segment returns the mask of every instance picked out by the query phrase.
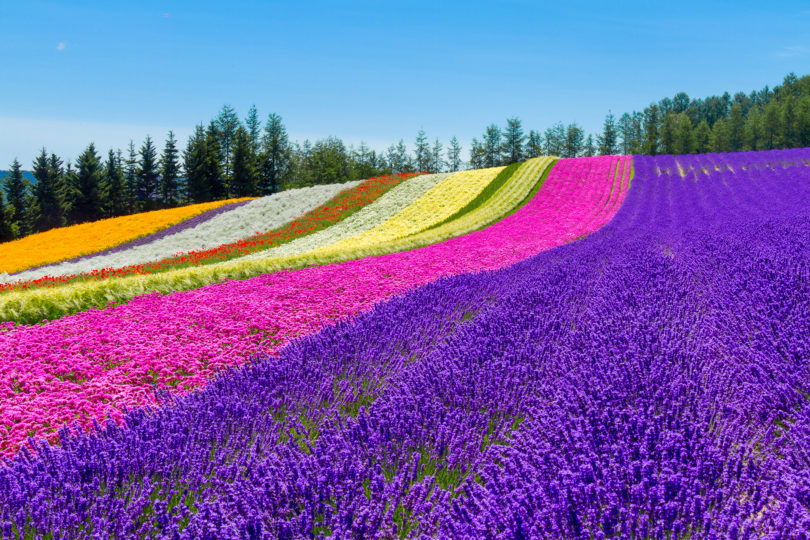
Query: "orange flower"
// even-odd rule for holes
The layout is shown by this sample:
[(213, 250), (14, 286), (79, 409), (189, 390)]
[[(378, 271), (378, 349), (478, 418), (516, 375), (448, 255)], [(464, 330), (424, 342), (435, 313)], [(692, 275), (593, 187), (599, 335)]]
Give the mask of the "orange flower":
[(50, 230), (0, 245), (0, 272), (15, 272), (42, 265), (61, 261), (75, 257), (100, 251), (155, 232), (220, 206), (243, 200), (250, 200), (246, 198), (212, 202), (112, 218)]

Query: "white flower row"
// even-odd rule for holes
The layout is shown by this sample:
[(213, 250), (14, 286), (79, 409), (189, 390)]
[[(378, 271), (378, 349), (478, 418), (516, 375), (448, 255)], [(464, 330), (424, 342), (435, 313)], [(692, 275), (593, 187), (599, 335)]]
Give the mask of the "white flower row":
[(155, 261), (181, 253), (213, 248), (275, 229), (327, 202), (341, 191), (358, 185), (361, 180), (339, 184), (322, 185), (289, 190), (254, 200), (245, 205), (219, 215), (194, 227), (141, 246), (115, 253), (94, 257), (71, 263), (64, 263), (20, 273), (14, 276), (15, 280), (28, 280), (48, 276), (70, 275), (108, 268), (115, 268)]
[(302, 254), (350, 237), (378, 226), (400, 212), (440, 182), (448, 177), (450, 173), (422, 175), (406, 180), (396, 186), (376, 200), (345, 219), (321, 231), (302, 237), (280, 246), (245, 256), (242, 260), (271, 258)]

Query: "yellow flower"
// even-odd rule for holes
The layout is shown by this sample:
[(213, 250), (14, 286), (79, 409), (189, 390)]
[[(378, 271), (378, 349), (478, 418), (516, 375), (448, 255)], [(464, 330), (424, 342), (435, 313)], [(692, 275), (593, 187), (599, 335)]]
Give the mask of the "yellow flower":
[(353, 251), (378, 246), (422, 231), (445, 220), (464, 207), (491, 183), (504, 167), (482, 169), (457, 172), (435, 186), (413, 203), (385, 222), (370, 230), (311, 252)]

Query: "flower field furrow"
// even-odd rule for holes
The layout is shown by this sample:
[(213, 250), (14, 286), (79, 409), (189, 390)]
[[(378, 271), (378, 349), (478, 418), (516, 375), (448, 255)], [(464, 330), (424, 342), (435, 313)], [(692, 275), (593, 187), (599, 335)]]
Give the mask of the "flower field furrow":
[(0, 283), (9, 280), (6, 274), (87, 254), (94, 253), (155, 232), (212, 209), (245, 199), (231, 199), (208, 203), (204, 203), (113, 218), (54, 229), (9, 242), (0, 244)]
[[(120, 419), (122, 408), (151, 403), (150, 390), (154, 384), (182, 391), (202, 385), (215, 372), (241, 363), (256, 351), (273, 354), (292, 339), (337, 320), (352, 316), (380, 301), (451, 274), (500, 268), (595, 230), (588, 212), (599, 212), (598, 199), (591, 197), (591, 208), (577, 201), (578, 194), (600, 189), (609, 192), (614, 184), (623, 185), (624, 178), (614, 178), (617, 163), (630, 158), (607, 157), (592, 158), (598, 166), (583, 169), (575, 159), (557, 162), (538, 193), (517, 212), (488, 228), (419, 249), (294, 271), (277, 272), (243, 280), (215, 284), (185, 292), (144, 295), (125, 305), (103, 310), (93, 310), (37, 326), (25, 327), (7, 323), (0, 333), (0, 389), (7, 389), (1, 399), (9, 406), (0, 411), (0, 424), (10, 433), (4, 437), (0, 429), (0, 448), (8, 455), (17, 450), (29, 434), (53, 438), (66, 419), (86, 426), (108, 414)], [(35, 358), (33, 374), (25, 372)]]
[[(129, 412), (123, 427), (110, 421), (100, 434), (65, 435), (61, 448), (39, 445), (36, 456), (21, 456), (0, 470), (0, 512), (4, 535), (238, 537), (563, 538), (800, 538), (810, 535), (808, 446), (810, 433), (810, 243), (810, 161), (804, 151), (633, 158), (633, 188), (624, 196), (631, 172), (629, 158), (606, 157), (558, 161), (535, 197), (517, 212), (488, 228), (421, 249), (281, 275), (328, 274), (344, 295), (374, 269), (376, 282), (400, 278), (405, 284), (441, 265), (450, 273), (481, 260), (519, 259), (513, 253), (588, 235), (493, 272), (476, 272), (440, 279), (396, 297), (219, 376), (200, 391), (166, 400), (159, 408)], [(256, 296), (268, 297), (257, 285), (266, 277), (250, 279)], [(597, 230), (597, 224), (621, 204), (613, 220)], [(205, 288), (227, 290), (228, 283)]]
[(414, 247), (435, 243), (450, 238), (466, 234), (485, 227), (503, 217), (509, 212), (513, 210), (524, 200), (546, 171), (554, 162), (556, 158), (542, 157), (528, 160), (520, 166), (516, 172), (495, 193), (476, 208), (453, 220), (429, 229), (420, 233), (409, 235), (396, 244), (396, 251)]
[[(331, 199), (280, 227), (233, 242), (222, 244), (213, 248), (186, 252), (152, 262), (55, 277), (47, 276), (35, 280), (19, 281), (9, 285), (0, 285), (0, 291), (13, 294), (1, 296), (0, 303), (22, 299), (23, 303), (36, 308), (36, 300), (53, 296), (67, 298), (61, 305), (47, 304), (53, 309), (47, 310), (47, 317), (53, 318), (92, 307), (94, 301), (101, 299), (100, 307), (110, 301), (124, 301), (136, 295), (130, 293), (116, 281), (129, 276), (147, 276), (151, 274), (168, 274), (179, 269), (209, 265), (213, 266), (224, 261), (241, 258), (306, 236), (329, 227), (350, 216), (395, 186), (419, 173), (402, 173), (371, 178), (340, 191)], [(152, 278), (150, 283), (175, 283), (177, 290), (192, 288), (213, 282), (208, 272), (193, 272), (199, 279), (198, 283), (173, 281), (165, 275)], [(94, 289), (104, 295), (82, 305), (80, 298), (81, 292)], [(36, 289), (64, 287), (68, 290), (32, 294)], [(22, 322), (24, 316), (22, 312), (17, 311), (15, 321)], [(107, 281), (94, 287), (90, 282)], [(249, 213), (241, 215), (243, 219), (252, 218)], [(30, 318), (29, 312), (28, 322), (35, 320)], [(82, 285), (70, 288), (77, 283)], [(284, 214), (277, 214), (276, 219)]]
[[(201, 213), (191, 218), (156, 232), (119, 245), (86, 255), (79, 256), (65, 261), (61, 261), (62, 264), (67, 263), (72, 263), (100, 256), (117, 253), (140, 246), (146, 245), (166, 237), (195, 227), (219, 215), (248, 204), (252, 199), (246, 199), (236, 202), (229, 203)], [(13, 279), (19, 279), (17, 275), (26, 271), (9, 274), (9, 277)], [(46, 267), (42, 266), (36, 268), (28, 269), (28, 271), (35, 270), (39, 270)], [(61, 263), (52, 263), (53, 266)]]
[(313, 254), (339, 251), (348, 252), (374, 248), (387, 242), (418, 233), (445, 219), (464, 206), (486, 187), (504, 167), (494, 167), (485, 169), (462, 171), (454, 173), (431, 189), (413, 203), (383, 223), (372, 229), (342, 240), (314, 251)]
[[(555, 158), (536, 158), (526, 162), (508, 179), (504, 185), (478, 207), (462, 216), (449, 222), (441, 221), (436, 225), (429, 227), (421, 232), (394, 238), (386, 237), (377, 243), (354, 248), (360, 253), (368, 253), (370, 249), (377, 253), (396, 252), (421, 247), (442, 241), (449, 238), (462, 235), (487, 226), (515, 208), (528, 194)], [(305, 256), (329, 254), (335, 256), (351, 252), (342, 241), (322, 245), (320, 250), (313, 250), (313, 253), (301, 252)], [(354, 236), (346, 236), (347, 241), (354, 241)], [(359, 232), (367, 231), (371, 228), (359, 229)], [(272, 254), (268, 252), (268, 258)]]
[(451, 173), (425, 174), (409, 180), (395, 187), (371, 204), (338, 223), (321, 231), (268, 250), (245, 256), (243, 260), (258, 259), (268, 259), (302, 254), (336, 242), (373, 228), (388, 220), (423, 195), (430, 189), (448, 177)]
[(177, 254), (214, 248), (223, 244), (240, 240), (275, 229), (325, 203), (341, 191), (358, 185), (360, 180), (343, 184), (329, 184), (289, 190), (256, 199), (243, 206), (187, 229), (149, 243), (119, 252), (98, 256), (71, 263), (65, 263), (20, 273), (14, 277), (19, 280), (33, 280), (48, 276), (61, 276), (96, 271), (107, 268), (118, 268), (155, 261)]

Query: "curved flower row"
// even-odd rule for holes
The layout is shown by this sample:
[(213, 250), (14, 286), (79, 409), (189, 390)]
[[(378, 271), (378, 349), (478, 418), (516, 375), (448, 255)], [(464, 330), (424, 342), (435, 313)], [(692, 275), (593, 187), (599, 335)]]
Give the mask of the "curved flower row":
[[(37, 270), (66, 263), (72, 263), (109, 254), (117, 253), (140, 246), (146, 245), (161, 239), (195, 227), (215, 217), (250, 203), (253, 199), (244, 199), (217, 207), (153, 233), (135, 239), (100, 251), (59, 262), (40, 266), (9, 275), (9, 279), (18, 279), (18, 275), (33, 270)], [(11, 290), (16, 286), (0, 283), (0, 291)]]
[(500, 188), (477, 207), (447, 222), (441, 222), (436, 226), (422, 232), (410, 235), (391, 243), (388, 247), (398, 251), (431, 244), (478, 230), (491, 224), (518, 208), (521, 202), (525, 201), (532, 191), (543, 178), (557, 158), (551, 157), (540, 157), (531, 159), (523, 163), (506, 181)]
[[(418, 233), (410, 234), (406, 233), (398, 237), (383, 236), (382, 240), (360, 247), (356, 246), (352, 249), (345, 248), (346, 243), (361, 243), (368, 240), (367, 231), (380, 231), (381, 228), (368, 227), (358, 228), (355, 235), (346, 235), (329, 243), (322, 243), (310, 250), (285, 250), (286, 246), (279, 247), (283, 254), (296, 252), (304, 257), (333, 256), (352, 254), (351, 258), (357, 258), (361, 255), (376, 255), (421, 247), (435, 243), (480, 229), (505, 216), (508, 212), (516, 210), (542, 178), (556, 158), (543, 157), (529, 160), (519, 165), (516, 171), (507, 178), (501, 187), (488, 197), (475, 208), (456, 218), (442, 219), (434, 215), (431, 219), (435, 223)], [(279, 252), (269, 251), (245, 259), (260, 258), (268, 259)], [(408, 209), (412, 216), (414, 208), (423, 204), (422, 200), (418, 199)], [(386, 227), (396, 223), (394, 219), (385, 221)], [(424, 226), (415, 223), (414, 228)], [(507, 172), (503, 168), (499, 174)]]
[[(0, 244), (0, 272), (10, 273), (99, 251), (157, 231), (195, 216), (208, 210), (246, 199), (231, 199), (129, 215), (54, 229), (9, 242)], [(0, 281), (7, 281), (6, 277), (0, 274)]]
[(245, 256), (242, 260), (265, 259), (303, 254), (374, 228), (394, 216), (423, 195), (429, 190), (447, 178), (451, 173), (442, 173), (438, 174), (427, 174), (416, 177), (398, 185), (372, 203), (366, 206), (356, 213), (339, 222), (325, 229), (270, 249)]
[(517, 212), (488, 228), (419, 249), (289, 272), (277, 272), (242, 281), (231, 281), (164, 296), (157, 294), (142, 296), (125, 305), (103, 310), (92, 310), (37, 326), (0, 325), (0, 449), (7, 455), (13, 454), (29, 435), (54, 439), (58, 428), (76, 421), (86, 427), (108, 414), (120, 420), (122, 408), (151, 403), (153, 384), (182, 391), (201, 385), (217, 371), (243, 362), (257, 351), (274, 354), (291, 339), (364, 310), (385, 299), (445, 276), (464, 272), (497, 269), (593, 231), (610, 219), (625, 195), (629, 179), (630, 158), (602, 157), (557, 162), (537, 194)]
[(65, 263), (17, 274), (15, 278), (21, 280), (33, 280), (48, 276), (56, 277), (136, 265), (159, 260), (178, 254), (211, 249), (227, 243), (234, 242), (278, 228), (332, 199), (338, 192), (355, 187), (360, 181), (343, 184), (328, 184), (289, 190), (256, 199), (247, 204), (198, 225), (150, 243), (123, 251), (94, 257), (71, 263)]
[(484, 169), (462, 171), (454, 173), (428, 191), (413, 203), (377, 227), (337, 242), (314, 251), (316, 255), (326, 251), (333, 252), (338, 251), (355, 252), (383, 245), (388, 242), (418, 233), (448, 218), (474, 198), (496, 177), (503, 167), (496, 167)]

